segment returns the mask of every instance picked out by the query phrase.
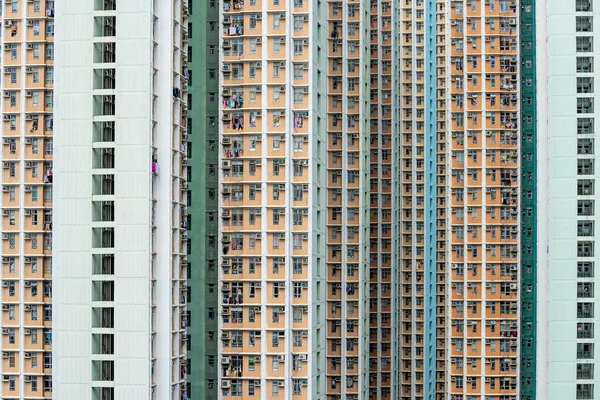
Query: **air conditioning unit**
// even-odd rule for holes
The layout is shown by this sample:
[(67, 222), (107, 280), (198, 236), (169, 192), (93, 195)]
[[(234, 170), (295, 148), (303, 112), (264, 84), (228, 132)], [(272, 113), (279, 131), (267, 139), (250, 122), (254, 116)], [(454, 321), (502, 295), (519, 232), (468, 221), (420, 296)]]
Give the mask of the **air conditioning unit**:
[(24, 257), (24, 263), (26, 263), (27, 264), (32, 262), (32, 258), (30, 257)]
[(3, 93), (3, 97), (7, 98), (10, 97), (10, 91), (4, 91)]
[(231, 167), (231, 161), (227, 160), (223, 160), (222, 163), (222, 168), (225, 169), (230, 169)]
[(25, 305), (24, 308), (25, 311), (30, 311), (32, 310), (32, 306), (30, 305)]
[(29, 74), (33, 73), (33, 68), (31, 67), (26, 67), (25, 72)]
[(9, 192), (10, 189), (9, 186), (2, 186), (2, 191), (5, 192)]
[(276, 359), (280, 361), (285, 361), (285, 355), (276, 355)]
[(4, 311), (8, 311), (9, 309), (9, 305), (7, 304), (3, 304), (1, 308), (3, 312)]
[(32, 26), (34, 25), (34, 21), (32, 20), (27, 20), (26, 22), (26, 26)]
[(31, 335), (31, 329), (24, 329), (24, 334), (27, 335)]
[(231, 382), (228, 380), (222, 380), (221, 385), (222, 388), (230, 388), (231, 386)]
[(31, 382), (32, 378), (31, 376), (25, 376), (24, 379), (25, 382)]
[(231, 363), (231, 359), (228, 357), (221, 357), (221, 364), (229, 364)]
[(26, 358), (27, 359), (32, 357), (32, 353), (30, 352), (24, 352), (24, 358)]
[(25, 96), (28, 97), (32, 97), (32, 91), (28, 90), (25, 92)]

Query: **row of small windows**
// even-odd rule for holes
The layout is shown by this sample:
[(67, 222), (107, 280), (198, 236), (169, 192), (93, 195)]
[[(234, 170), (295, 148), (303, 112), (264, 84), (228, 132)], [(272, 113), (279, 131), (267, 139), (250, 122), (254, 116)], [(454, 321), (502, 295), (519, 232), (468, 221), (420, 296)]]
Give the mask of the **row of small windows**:
[[(586, 237), (592, 237), (595, 233), (595, 221), (577, 220), (577, 236), (581, 238)], [(594, 77), (576, 77), (576, 89), (578, 94), (594, 93)], [(594, 358), (594, 343), (577, 343), (576, 356), (578, 360), (588, 360)], [(577, 282), (577, 299), (594, 299), (594, 282)], [(594, 322), (577, 322), (577, 339), (594, 339)], [(577, 175), (593, 175), (595, 171), (595, 159), (577, 159)], [(594, 302), (577, 302), (577, 319), (583, 319), (594, 318)], [(594, 118), (577, 118), (577, 135), (594, 134)], [(594, 261), (577, 262), (577, 278), (594, 278)], [(595, 245), (594, 241), (578, 241), (577, 246), (577, 257), (594, 257)], [(578, 179), (577, 184), (577, 195), (584, 195), (594, 194), (595, 188), (595, 179)], [(593, 32), (593, 16), (576, 16), (576, 32)], [(588, 73), (593, 72), (593, 57), (576, 57), (576, 73)], [(595, 200), (578, 200), (577, 216), (593, 216)], [(594, 379), (594, 364), (578, 363), (576, 379)], [(577, 98), (577, 114), (594, 113), (594, 98)], [(578, 139), (577, 155), (589, 155), (594, 154), (594, 139)], [(594, 385), (584, 384), (576, 384), (576, 399), (593, 399)], [(593, 37), (576, 37), (576, 52), (593, 52)], [(576, 11), (592, 11), (592, 0), (576, 0)]]

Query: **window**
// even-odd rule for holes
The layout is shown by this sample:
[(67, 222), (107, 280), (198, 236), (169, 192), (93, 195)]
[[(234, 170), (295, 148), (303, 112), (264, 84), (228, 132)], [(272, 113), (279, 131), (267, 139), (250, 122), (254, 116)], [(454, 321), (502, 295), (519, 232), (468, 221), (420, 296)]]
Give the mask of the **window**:
[(302, 287), (303, 283), (297, 282), (295, 282), (293, 288), (293, 292), (294, 298), (302, 298)]
[(295, 234), (297, 233), (293, 234), (293, 246), (294, 250), (301, 250), (303, 246), (302, 245), (303, 240), (302, 238), (302, 234)]
[[(48, 108), (53, 108), (53, 91), (50, 90), (45, 92), (45, 107)], [(191, 110), (191, 104), (190, 102), (189, 107)]]
[(576, 0), (576, 11), (592, 11), (592, 0)]
[[(44, 392), (52, 392), (52, 376), (44, 376)], [(50, 360), (51, 358), (51, 353), (45, 353), (45, 357), (46, 359), (46, 354), (50, 354)]]
[(302, 387), (301, 380), (295, 379), (293, 381), (293, 395), (301, 395), (302, 393)]
[[(54, 21), (49, 19), (47, 19), (46, 22), (46, 35), (49, 36), (54, 36)], [(191, 38), (191, 35), (190, 36)]]
[(301, 31), (303, 30), (304, 22), (304, 16), (299, 15), (295, 15), (297, 16), (294, 16), (294, 31), (297, 32)]
[(295, 55), (302, 55), (303, 53), (304, 45), (304, 41), (301, 39), (297, 39), (295, 40), (294, 41), (294, 51)]
[(304, 92), (304, 88), (294, 88), (294, 103), (296, 104), (300, 104), (302, 103), (304, 98), (303, 94)]
[(303, 65), (301, 64), (294, 64), (294, 79), (297, 80), (302, 79), (303, 75)]
[[(46, 67), (45, 72), (45, 83), (48, 84), (53, 84), (54, 82), (54, 68), (52, 67)], [(191, 83), (191, 77), (190, 79), (190, 85)], [(190, 77), (191, 75), (191, 70), (190, 72)]]
[(576, 51), (579, 52), (589, 52), (593, 51), (593, 37), (587, 36), (585, 37), (577, 37), (576, 40)]
[(576, 16), (576, 31), (579, 32), (591, 32), (593, 29), (593, 17), (589, 16)]

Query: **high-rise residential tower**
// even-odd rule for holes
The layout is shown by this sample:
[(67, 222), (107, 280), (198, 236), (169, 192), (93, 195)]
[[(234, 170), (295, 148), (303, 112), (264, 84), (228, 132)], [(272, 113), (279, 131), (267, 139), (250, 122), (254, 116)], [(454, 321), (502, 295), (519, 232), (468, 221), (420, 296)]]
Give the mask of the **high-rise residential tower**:
[(187, 0), (160, 1), (88, 0), (63, 0), (57, 10), (57, 90), (56, 129), (61, 132), (55, 139), (54, 203), (56, 240), (53, 257), (55, 290), (53, 396), (62, 399), (186, 399), (186, 327), (192, 322), (186, 310), (188, 267), (186, 256), (188, 251), (186, 195), (187, 183)]
[(189, 67), (188, 71), (189, 85), (188, 105), (189, 109), (188, 128), (189, 137), (188, 148), (188, 188), (187, 197), (189, 218), (188, 233), (191, 245), (188, 250), (188, 311), (191, 317), (191, 325), (187, 328), (191, 339), (188, 343), (188, 395), (189, 399), (215, 400), (219, 394), (218, 377), (220, 366), (218, 356), (218, 312), (220, 304), (220, 293), (218, 277), (218, 245), (219, 227), (218, 223), (219, 177), (215, 172), (219, 163), (219, 117), (220, 91), (219, 68), (220, 39), (219, 32), (219, 2), (215, 0), (207, 1), (194, 0), (189, 3), (188, 41)]
[(219, 176), (219, 322), (219, 398), (322, 399), (366, 399), (368, 388), (368, 341), (369, 175), (369, 4), (364, 1), (311, 2), (304, 0), (272, 1), (221, 1), (219, 70), (223, 90), (219, 93), (220, 109), (219, 164), (207, 172)]
[(537, 370), (538, 380), (536, 397), (554, 400), (563, 398), (590, 399), (598, 398), (600, 385), (595, 360), (597, 322), (595, 285), (597, 281), (595, 266), (599, 260), (596, 248), (596, 207), (598, 198), (596, 163), (599, 159), (596, 152), (598, 142), (596, 138), (597, 74), (600, 57), (597, 44), (597, 38), (600, 4), (593, 0), (551, 1), (537, 3), (537, 85), (538, 95), (535, 101), (539, 133), (537, 144), (537, 170), (539, 179), (536, 214), (539, 243), (537, 254), (538, 259), (537, 302), (538, 327)]
[(417, 398), (462, 400), (531, 398), (535, 374), (532, 364), (535, 336), (534, 288), (535, 284), (535, 246), (534, 217), (529, 211), (535, 193), (534, 148), (535, 127), (531, 100), (521, 102), (520, 93), (530, 99), (535, 96), (532, 40), (535, 30), (532, 2), (503, 0), (466, 0), (462, 1), (402, 1), (399, 6), (400, 40), (398, 47), (401, 72), (398, 111), (402, 187), (400, 193), (402, 244), (399, 283), (400, 384), (398, 398)]
[(447, 387), (448, 393), (458, 399), (516, 398), (519, 393), (519, 350), (520, 326), (519, 322), (520, 274), (520, 148), (521, 126), (519, 92), (520, 72), (519, 5), (517, 1), (485, 1), (468, 0), (451, 2), (447, 17), (450, 23), (447, 41), (449, 61), (448, 143), (449, 227), (449, 306)]
[(2, 398), (52, 398), (52, 301), (53, 155), (53, 138), (54, 30), (54, 1), (13, 1), (4, 1), (0, 8), (2, 26), (1, 35), (3, 78), (1, 83), (3, 124), (2, 149), (2, 193), (0, 207), (2, 211), (2, 267), (1, 271), (2, 289), (2, 358), (1, 369), (2, 383), (0, 391)]

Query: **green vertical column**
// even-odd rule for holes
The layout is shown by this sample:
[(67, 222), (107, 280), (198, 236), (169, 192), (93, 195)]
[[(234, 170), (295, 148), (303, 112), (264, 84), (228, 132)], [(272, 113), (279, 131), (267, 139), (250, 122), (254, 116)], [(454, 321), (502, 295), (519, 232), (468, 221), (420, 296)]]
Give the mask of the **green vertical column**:
[(536, 143), (537, 139), (536, 122), (536, 55), (535, 0), (521, 0), (520, 4), (521, 84), (521, 163), (522, 167), (521, 176), (521, 205), (522, 209), (521, 258), (521, 334), (520, 391), (522, 400), (535, 400), (536, 394), (536, 281), (537, 272), (536, 241), (537, 237), (536, 228), (536, 199), (537, 195), (536, 180)]
[(188, 350), (189, 368), (188, 380), (189, 398), (205, 400), (218, 399), (218, 299), (219, 293), (217, 264), (218, 210), (219, 183), (218, 178), (219, 109), (218, 105), (219, 93), (218, 69), (219, 65), (219, 2), (215, 0), (189, 0), (189, 44), (190, 48), (189, 77), (189, 118), (188, 122), (189, 140), (188, 155), (191, 172), (189, 182), (188, 212), (191, 216), (188, 235), (191, 241), (188, 259), (189, 266), (188, 283), (190, 290), (190, 300), (188, 306), (191, 316), (191, 324), (188, 328), (189, 340)]

